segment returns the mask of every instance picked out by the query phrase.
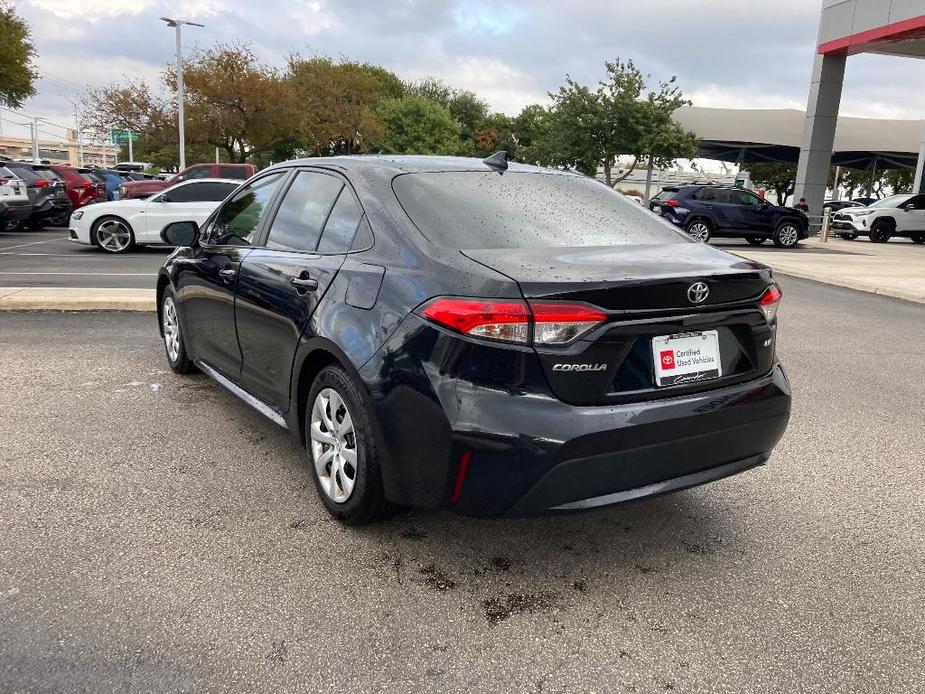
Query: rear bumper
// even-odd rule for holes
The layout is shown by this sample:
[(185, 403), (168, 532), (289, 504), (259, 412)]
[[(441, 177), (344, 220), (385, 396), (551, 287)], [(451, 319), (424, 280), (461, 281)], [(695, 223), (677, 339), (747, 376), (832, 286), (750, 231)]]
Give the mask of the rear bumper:
[(471, 461), (455, 511), (472, 515), (529, 516), (553, 509), (587, 508), (681, 489), (731, 475), (763, 463), (782, 436), (789, 421), (791, 398), (789, 385), (781, 368), (776, 365), (771, 373), (758, 380), (692, 396), (612, 407), (571, 407), (554, 400), (543, 402), (533, 398), (504, 397), (507, 403), (473, 400), (472, 405), (491, 413), (499, 422), (494, 432), (455, 428), (457, 449), (472, 450)]
[(12, 203), (0, 202), (0, 223), (5, 224), (11, 224), (20, 222), (29, 218), (32, 213), (32, 208), (31, 203), (27, 202), (17, 203)]

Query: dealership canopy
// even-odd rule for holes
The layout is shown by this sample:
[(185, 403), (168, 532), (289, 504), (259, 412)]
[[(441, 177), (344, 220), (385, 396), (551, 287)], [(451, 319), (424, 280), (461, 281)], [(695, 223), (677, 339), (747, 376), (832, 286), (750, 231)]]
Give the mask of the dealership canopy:
[[(675, 113), (675, 119), (700, 138), (700, 157), (738, 163), (774, 162), (796, 164), (799, 158), (806, 113), (793, 109), (727, 109), (683, 107)], [(924, 120), (889, 120), (846, 117), (840, 116), (837, 123), (832, 164), (862, 169), (904, 168), (914, 170), (925, 125)]]

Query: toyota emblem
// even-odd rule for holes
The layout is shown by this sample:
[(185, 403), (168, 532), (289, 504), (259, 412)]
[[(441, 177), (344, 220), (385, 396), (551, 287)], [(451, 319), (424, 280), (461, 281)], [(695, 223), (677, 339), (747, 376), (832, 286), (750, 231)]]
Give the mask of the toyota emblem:
[(709, 287), (703, 282), (697, 282), (689, 286), (687, 291), (687, 295), (690, 302), (694, 304), (699, 304), (704, 302), (707, 298), (709, 294)]

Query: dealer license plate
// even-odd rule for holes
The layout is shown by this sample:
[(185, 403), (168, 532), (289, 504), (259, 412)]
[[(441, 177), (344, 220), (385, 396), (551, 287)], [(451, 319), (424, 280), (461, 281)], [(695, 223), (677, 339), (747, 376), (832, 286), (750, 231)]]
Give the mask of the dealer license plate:
[(656, 384), (660, 386), (678, 385), (714, 379), (722, 376), (718, 331), (708, 331), (655, 337), (652, 341)]

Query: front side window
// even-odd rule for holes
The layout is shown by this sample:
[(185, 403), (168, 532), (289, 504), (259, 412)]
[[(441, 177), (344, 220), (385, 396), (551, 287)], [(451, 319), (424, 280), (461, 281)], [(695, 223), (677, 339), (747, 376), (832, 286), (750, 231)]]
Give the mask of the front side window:
[(339, 178), (319, 173), (302, 171), (298, 174), (286, 193), (270, 228), (266, 244), (268, 248), (279, 250), (309, 252), (315, 251), (325, 223), (343, 184)]
[(210, 177), (211, 171), (211, 165), (205, 165), (201, 166), (194, 166), (178, 177), (178, 180), (187, 180)]
[(745, 191), (741, 191), (738, 193), (739, 203), (750, 206), (759, 206), (764, 203), (761, 199), (754, 195)]
[(575, 175), (508, 170), (503, 176), (493, 172), (437, 172), (402, 174), (393, 179), (393, 189), (403, 208), (423, 235), (437, 245), (460, 249), (590, 247), (596, 246), (659, 245), (691, 242), (685, 236), (675, 231), (670, 223), (651, 213), (644, 207), (594, 180)]
[(248, 168), (241, 166), (222, 166), (220, 165), (218, 169), (218, 177), (222, 178), (239, 179), (244, 180), (250, 177)]
[(257, 180), (239, 191), (221, 207), (203, 242), (209, 245), (250, 245), (253, 241), (255, 233), (268, 213), (268, 208), (286, 173), (280, 171)]

